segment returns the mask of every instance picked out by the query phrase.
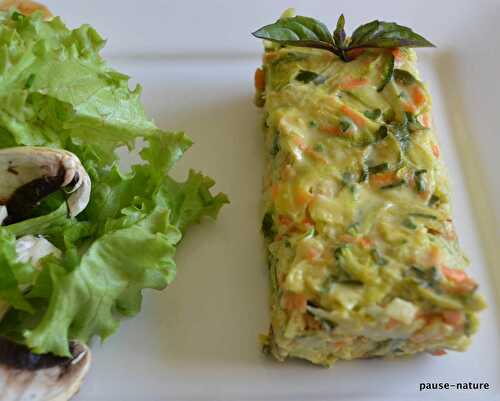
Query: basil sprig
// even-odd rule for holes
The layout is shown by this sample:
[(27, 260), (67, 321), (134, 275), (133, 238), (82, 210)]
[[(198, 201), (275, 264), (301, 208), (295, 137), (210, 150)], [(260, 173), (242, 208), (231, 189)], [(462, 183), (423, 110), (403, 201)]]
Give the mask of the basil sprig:
[(332, 35), (325, 24), (313, 18), (301, 16), (282, 18), (273, 24), (267, 25), (252, 33), (255, 37), (279, 43), (285, 45), (314, 48), (330, 51), (338, 56), (344, 61), (350, 61), (348, 52), (353, 49), (364, 48), (424, 47), (435, 47), (432, 43), (409, 28), (395, 23), (385, 22), (376, 20), (362, 25), (355, 29), (351, 37), (347, 37), (344, 27), (346, 22), (344, 16), (340, 15)]

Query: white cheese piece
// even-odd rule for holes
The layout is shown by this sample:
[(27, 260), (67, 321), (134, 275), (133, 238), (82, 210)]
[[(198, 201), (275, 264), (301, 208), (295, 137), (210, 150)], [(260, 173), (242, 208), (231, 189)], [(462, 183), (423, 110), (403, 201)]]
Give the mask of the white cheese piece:
[(415, 318), (417, 311), (417, 307), (412, 303), (404, 300), (400, 298), (396, 297), (386, 306), (385, 311), (388, 316), (405, 324), (411, 324)]

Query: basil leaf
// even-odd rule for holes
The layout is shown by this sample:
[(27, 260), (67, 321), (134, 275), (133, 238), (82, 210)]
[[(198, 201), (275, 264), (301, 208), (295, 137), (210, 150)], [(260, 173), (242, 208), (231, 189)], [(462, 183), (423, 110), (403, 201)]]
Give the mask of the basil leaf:
[(384, 22), (376, 20), (358, 27), (349, 40), (344, 30), (345, 19), (342, 13), (338, 19), (336, 27), (332, 35), (323, 23), (313, 18), (301, 16), (283, 18), (272, 24), (263, 27), (252, 33), (255, 37), (291, 46), (316, 48), (330, 51), (346, 62), (351, 60), (346, 54), (349, 50), (366, 47), (384, 48), (399, 47), (435, 47), (431, 42), (414, 32), (410, 28), (393, 23)]
[(295, 77), (295, 80), (305, 83), (313, 82), (316, 86), (324, 82), (327, 78), (323, 76), (312, 71), (305, 70), (301, 70)]
[(370, 174), (375, 174), (386, 171), (389, 169), (389, 164), (386, 162), (376, 165), (368, 167), (368, 170)]
[(346, 34), (344, 29), (345, 23), (345, 18), (343, 14), (341, 14), (337, 22), (336, 28), (333, 35), (335, 45), (340, 49), (344, 49), (346, 44)]
[(280, 19), (276, 23), (264, 26), (251, 34), (255, 37), (284, 44), (302, 47), (308, 47), (324, 49), (334, 51), (333, 39), (327, 27), (322, 23), (312, 18), (300, 16), (290, 18)]
[(393, 75), (395, 62), (395, 58), (392, 54), (388, 62), (384, 67), (384, 69), (382, 73), (382, 77), (383, 77), (381, 84), (377, 87), (377, 92), (381, 92), (390, 81)]
[(376, 120), (382, 115), (382, 113), (381, 109), (377, 109), (379, 108), (372, 110), (367, 110), (362, 113), (368, 118), (375, 121)]
[(399, 47), (435, 47), (431, 42), (414, 32), (409, 28), (398, 24), (375, 20), (359, 27), (353, 32), (349, 48), (370, 47), (384, 48)]

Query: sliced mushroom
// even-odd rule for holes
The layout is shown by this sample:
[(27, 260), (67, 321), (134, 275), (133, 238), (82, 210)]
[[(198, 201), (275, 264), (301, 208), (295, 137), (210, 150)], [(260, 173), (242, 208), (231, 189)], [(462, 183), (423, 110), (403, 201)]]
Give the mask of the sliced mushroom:
[[(68, 151), (39, 147), (14, 147), (0, 150), (0, 224), (7, 225), (26, 219), (34, 207), (45, 197), (62, 188), (69, 194), (67, 201), (70, 216), (74, 217), (87, 207), (90, 196), (91, 184), (90, 179), (77, 156)], [(73, 358), (61, 358), (50, 355), (35, 355), (26, 347), (12, 342), (6, 339), (0, 338), (0, 401), (67, 401), (77, 392), (84, 377), (89, 369), (91, 358), (90, 351), (84, 344), (73, 342), (70, 347)], [(39, 260), (50, 254), (60, 255), (60, 251), (42, 236), (27, 235), (16, 240), (16, 251), (18, 260), (32, 263), (35, 267), (40, 268)], [(0, 300), (0, 320), (7, 311), (10, 305)]]
[(24, 263), (29, 262), (35, 267), (40, 268), (40, 263), (41, 259), (48, 255), (52, 254), (59, 258), (61, 255), (61, 251), (42, 236), (26, 235), (17, 239), (15, 245), (17, 257), (17, 260)]
[(3, 221), (4, 226), (27, 218), (30, 212), (42, 199), (61, 188), (69, 188), (68, 206), (70, 215), (73, 217), (85, 209), (89, 201), (91, 186), (91, 182), (89, 177), (77, 156), (65, 150), (26, 146), (0, 149), (0, 205), (5, 205), (7, 209), (7, 216)]
[(7, 212), (7, 208), (5, 206), (1, 205), (0, 206), (0, 225), (2, 225), (4, 221), (8, 214)]
[(12, 342), (0, 337), (0, 400), (5, 401), (67, 401), (77, 393), (82, 382), (90, 367), (91, 361), (91, 353), (87, 346), (77, 342), (70, 343), (71, 358), (56, 357), (50, 354), (38, 355), (31, 353), (27, 347)]

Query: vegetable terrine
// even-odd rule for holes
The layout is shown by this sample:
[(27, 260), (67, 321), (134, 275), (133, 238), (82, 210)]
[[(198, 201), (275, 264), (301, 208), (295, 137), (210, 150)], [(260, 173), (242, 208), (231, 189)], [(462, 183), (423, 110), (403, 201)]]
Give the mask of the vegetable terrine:
[(354, 50), (348, 63), (329, 51), (266, 41), (262, 67), (256, 71), (257, 104), (264, 107), (264, 126), (267, 163), (264, 186), (265, 212), (262, 225), (268, 253), (271, 288), (271, 328), (264, 345), (276, 358), (299, 357), (318, 364), (331, 365), (335, 360), (412, 354), (424, 351), (440, 356), (446, 349), (464, 351), (479, 324), (475, 312), (484, 307), (484, 301), (477, 293), (477, 283), (463, 270), (468, 263), (458, 244), (450, 212), (450, 196), (447, 176), (431, 121), (431, 98), (416, 69), (415, 51), (408, 48), (367, 48)]

